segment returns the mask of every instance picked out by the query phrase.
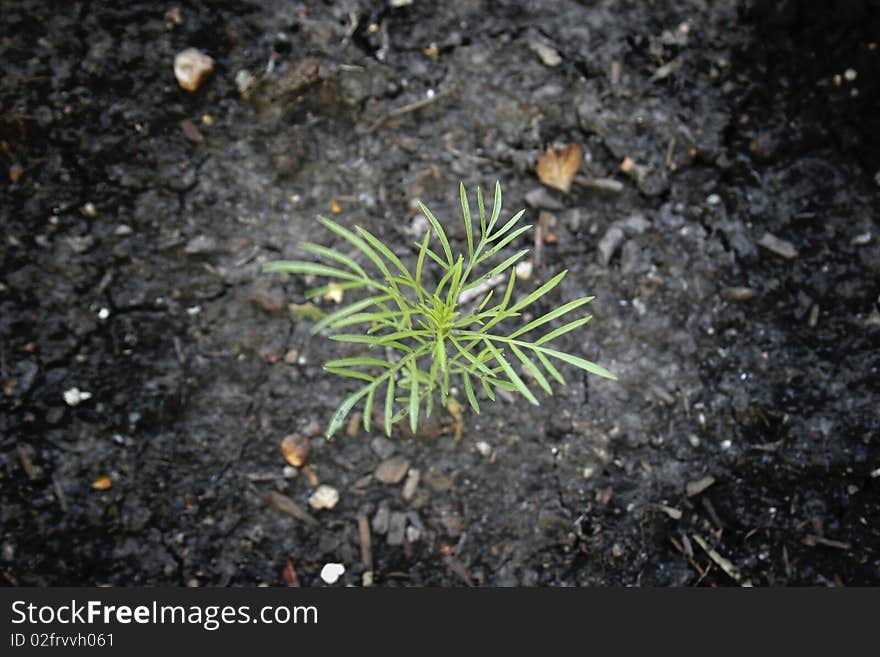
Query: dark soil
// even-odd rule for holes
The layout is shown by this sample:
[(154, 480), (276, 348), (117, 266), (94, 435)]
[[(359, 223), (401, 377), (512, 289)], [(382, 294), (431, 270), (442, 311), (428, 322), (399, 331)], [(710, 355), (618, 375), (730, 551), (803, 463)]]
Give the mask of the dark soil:
[[(346, 565), (342, 583), (361, 585), (364, 571), (357, 517), (370, 521), (374, 585), (736, 585), (859, 585), (880, 583), (880, 177), (880, 12), (875, 3), (717, 2), (525, 2), (385, 3), (198, 2), (182, 4), (24, 1), (4, 0), (0, 25), (0, 157), (3, 167), (0, 311), (0, 573), (9, 585), (235, 585), (322, 584), (318, 573), (327, 561)], [(367, 226), (413, 261), (411, 243), (422, 230), (414, 202), (424, 200), (463, 243), (456, 210), (458, 181), (489, 190), (497, 178), (504, 185), (507, 216), (523, 206), (534, 223), (543, 209), (556, 237), (523, 290), (567, 267), (571, 272), (550, 303), (594, 293), (593, 322), (561, 345), (619, 373), (617, 383), (567, 372), (570, 385), (537, 407), (502, 401), (464, 419), (463, 438), (456, 442), (444, 415), (415, 437), (397, 431), (390, 444), (360, 430), (327, 442), (319, 434), (349, 386), (320, 369), (339, 345), (309, 334), (310, 321), (292, 319), (285, 304), (302, 302), (306, 281), (261, 275), (263, 262), (294, 254), (300, 240), (335, 243), (314, 218), (338, 205), (337, 221)], [(623, 189), (607, 192), (577, 183), (567, 195), (540, 186), (534, 168), (540, 149), (576, 142), (586, 148), (582, 176), (617, 179)], [(188, 46), (212, 55), (216, 70), (194, 94), (176, 85), (173, 56)], [(392, 449), (422, 475), (412, 497), (371, 475)], [(307, 467), (285, 472), (279, 442), (293, 432), (312, 438)], [(336, 508), (312, 512), (307, 501), (319, 481), (340, 490)], [(270, 494), (282, 494), (318, 519), (312, 525), (280, 511)], [(787, 258), (759, 244), (767, 233), (792, 244), (797, 255)], [(534, 47), (553, 47), (562, 62), (545, 66)], [(412, 112), (389, 114), (434, 93), (434, 101)], [(73, 387), (92, 395), (75, 406), (64, 400)], [(92, 487), (99, 476), (111, 479), (106, 491)]]

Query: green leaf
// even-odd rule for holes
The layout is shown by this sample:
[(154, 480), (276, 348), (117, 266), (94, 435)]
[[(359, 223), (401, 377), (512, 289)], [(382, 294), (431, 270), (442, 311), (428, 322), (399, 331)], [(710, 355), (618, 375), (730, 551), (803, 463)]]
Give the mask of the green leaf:
[(585, 316), (562, 326), (548, 333), (535, 341), (534, 345), (540, 345), (550, 341), (562, 335), (591, 321), (592, 316)]
[(339, 428), (356, 403), (367, 394), (369, 386), (366, 386), (347, 397), (336, 410), (333, 415), (326, 431), (326, 435), (329, 439)]
[(534, 347), (535, 350), (542, 352), (547, 355), (558, 359), (584, 370), (602, 377), (617, 381), (617, 376), (612, 373), (603, 367), (579, 357), (556, 350), (545, 347)]
[(537, 405), (539, 404), (538, 400), (528, 388), (499, 350), (492, 344), (491, 340), (487, 339), (483, 341), (492, 354), (494, 358), (502, 368), (510, 381), (515, 387), (517, 391), (529, 400), (532, 404)]
[(480, 224), (481, 236), (485, 236), (487, 231), (486, 214), (484, 200), (481, 188), (478, 185), (477, 190), (477, 197), (479, 214)]
[(506, 236), (499, 242), (490, 249), (480, 256), (478, 262), (482, 263), (484, 261), (490, 258), (519, 236), (533, 227), (529, 224), (520, 227)]
[(420, 202), (419, 201), (419, 206), (432, 226), (440, 241), (449, 267), (453, 265), (453, 258), (448, 240), (441, 226), (429, 209)]
[(535, 355), (550, 375), (562, 385), (566, 385), (566, 381), (562, 375), (545, 355), (539, 351), (534, 351)]
[(517, 224), (524, 214), (525, 210), (522, 210), (517, 213), (502, 227), (488, 237), (488, 241), (490, 242), (494, 241), (502, 236), (515, 226)]
[(417, 367), (414, 359), (410, 359), (410, 368), (411, 372), (410, 381), (409, 409), (410, 427), (413, 434), (416, 434), (419, 412), (419, 401), (418, 378)]
[(487, 230), (487, 234), (491, 232), (499, 218), (502, 204), (502, 195), (500, 181), (496, 181), (492, 215)]
[(301, 250), (316, 256), (326, 258), (347, 266), (352, 269), (364, 279), (368, 279), (369, 277), (360, 265), (348, 256), (329, 248), (308, 242), (305, 242), (300, 245)]
[(375, 377), (360, 371), (347, 368), (337, 367), (329, 367), (325, 365), (324, 367), (325, 371), (341, 376), (365, 381), (371, 383), (375, 381)]
[(364, 238), (370, 245), (378, 251), (400, 271), (404, 280), (410, 283), (415, 283), (412, 275), (397, 256), (384, 244), (380, 241), (370, 232), (362, 227), (358, 226), (356, 230), (360, 236)]
[(323, 367), (376, 367), (391, 368), (393, 364), (385, 360), (367, 357), (351, 357), (332, 360), (325, 363)]
[(569, 312), (591, 301), (595, 297), (584, 297), (569, 302), (551, 311), (540, 317), (535, 319), (519, 329), (508, 335), (508, 337), (513, 338), (528, 332)]
[(462, 379), (464, 384), (465, 392), (468, 402), (478, 415), (480, 412), (480, 407), (473, 389), (470, 375), (466, 370), (462, 370)]
[(466, 236), (468, 248), (468, 258), (473, 260), (474, 249), (473, 230), (472, 219), (466, 191), (463, 182), (460, 182), (460, 198), (463, 217), (465, 225)]
[(514, 354), (532, 375), (545, 392), (552, 395), (552, 389), (541, 371), (514, 343), (510, 345), (511, 350)]
[(386, 435), (390, 437), (391, 433), (393, 411), (394, 399), (395, 379), (389, 376), (386, 392), (384, 416), (384, 422)]
[(420, 301), (424, 301), (425, 293), (421, 282), (424, 260), (427, 253), (429, 240), (430, 240), (430, 230), (426, 232), (425, 237), (419, 247), (419, 252), (417, 262), (415, 280), (417, 293)]
[(376, 386), (372, 386), (368, 392), (362, 417), (362, 423), (365, 432), (369, 432), (370, 428), (374, 402), (374, 399), (377, 388)]
[(378, 304), (391, 299), (390, 295), (378, 295), (369, 297), (353, 303), (340, 310), (325, 316), (322, 320), (315, 324), (311, 331), (315, 335), (328, 326), (332, 326), (342, 319), (357, 313), (365, 308)]
[(274, 261), (265, 264), (263, 269), (264, 273), (285, 273), (311, 275), (321, 276), (346, 280), (362, 282), (364, 280), (359, 275), (322, 264), (303, 261)]
[(530, 305), (555, 287), (564, 278), (568, 270), (564, 270), (542, 285), (537, 290), (526, 296), (523, 300), (519, 301), (510, 308), (510, 311), (518, 311), (525, 307)]

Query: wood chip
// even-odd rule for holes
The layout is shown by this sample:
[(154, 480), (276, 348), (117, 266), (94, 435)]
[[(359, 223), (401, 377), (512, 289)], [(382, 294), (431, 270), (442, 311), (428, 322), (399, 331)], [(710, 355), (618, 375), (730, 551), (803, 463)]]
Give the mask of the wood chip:
[(92, 484), (92, 488), (96, 490), (102, 491), (107, 490), (112, 487), (113, 482), (111, 478), (107, 476), (100, 476), (94, 480)]
[(314, 526), (318, 524), (317, 520), (287, 496), (271, 490), (264, 498), (266, 502), (278, 510), (288, 515), (309, 525)]
[(305, 463), (310, 449), (310, 442), (308, 438), (299, 434), (291, 434), (284, 437), (280, 445), (280, 449), (285, 459), (291, 466), (300, 467)]
[(715, 478), (710, 475), (708, 475), (698, 480), (689, 482), (686, 485), (686, 493), (688, 497), (693, 497), (703, 492), (715, 483)]
[(565, 192), (569, 190), (572, 182), (581, 165), (583, 154), (583, 148), (578, 144), (574, 143), (569, 145), (560, 152), (550, 149), (543, 153), (538, 159), (536, 170), (539, 180), (546, 185)]

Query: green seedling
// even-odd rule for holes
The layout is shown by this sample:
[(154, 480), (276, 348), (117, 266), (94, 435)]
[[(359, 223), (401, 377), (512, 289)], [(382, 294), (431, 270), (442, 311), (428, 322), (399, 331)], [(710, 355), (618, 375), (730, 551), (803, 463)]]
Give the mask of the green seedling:
[[(523, 377), (552, 395), (551, 379), (564, 386), (566, 381), (553, 362), (558, 361), (611, 380), (617, 377), (600, 365), (549, 346), (553, 341), (591, 321), (590, 315), (569, 320), (547, 331), (551, 322), (565, 319), (594, 298), (588, 296), (569, 301), (512, 329), (502, 329), (502, 323), (511, 323), (559, 284), (567, 273), (563, 271), (521, 298), (515, 297), (516, 265), (529, 251), (524, 249), (504, 258), (498, 254), (532, 226), (520, 224), (524, 210), (499, 223), (502, 198), (501, 186), (497, 182), (491, 215), (487, 215), (482, 192), (477, 189), (478, 234), (463, 183), (459, 188), (468, 252), (455, 257), (443, 227), (428, 208), (419, 203), (431, 227), (417, 247), (415, 270), (411, 271), (392, 250), (366, 229), (357, 226), (353, 231), (323, 216), (318, 221), (364, 256), (362, 264), (338, 250), (311, 243), (301, 244), (302, 251), (324, 262), (278, 261), (267, 263), (264, 271), (316, 276), (331, 279), (332, 283), (307, 291), (310, 300), (331, 291), (365, 289), (369, 295), (323, 317), (313, 328), (313, 333), (331, 329), (330, 339), (361, 346), (362, 353), (325, 362), (325, 371), (362, 382), (361, 387), (344, 399), (333, 415), (325, 434), (331, 438), (359, 402), (364, 401), (363, 426), (369, 432), (375, 404), (384, 412), (384, 432), (389, 435), (394, 424), (408, 416), (410, 428), (415, 434), (422, 409), (429, 418), (437, 396), (444, 408), (457, 381), (473, 411), (480, 413), (479, 390), (493, 402), (499, 389), (519, 394), (534, 405), (540, 402)], [(509, 271), (503, 295), (498, 300), (490, 282)], [(433, 289), (425, 282), (433, 268), (439, 274)], [(440, 246), (439, 252), (431, 247), (432, 231)], [(360, 327), (359, 333), (342, 331), (351, 327)], [(370, 262), (378, 273), (367, 272)]]

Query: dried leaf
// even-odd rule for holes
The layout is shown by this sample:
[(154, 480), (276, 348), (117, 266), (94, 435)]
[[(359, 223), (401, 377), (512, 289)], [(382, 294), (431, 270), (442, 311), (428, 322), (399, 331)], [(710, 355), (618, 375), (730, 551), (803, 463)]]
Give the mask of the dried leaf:
[(583, 156), (583, 148), (578, 144), (570, 144), (560, 152), (550, 149), (543, 153), (538, 159), (536, 170), (539, 180), (546, 185), (564, 192), (568, 191), (574, 178), (580, 167)]
[(205, 139), (202, 133), (194, 123), (188, 119), (184, 119), (179, 122), (180, 128), (186, 138), (195, 143), (203, 143)]
[(301, 467), (306, 461), (309, 451), (309, 439), (304, 436), (297, 434), (290, 434), (283, 439), (280, 445), (281, 451), (286, 461), (291, 465), (295, 467)]
[(287, 559), (282, 570), (282, 577), (285, 583), (289, 587), (300, 587), (300, 584), (298, 576), (291, 561)]
[(111, 488), (113, 483), (109, 476), (100, 476), (96, 478), (92, 484), (92, 487), (96, 490), (102, 491)]

